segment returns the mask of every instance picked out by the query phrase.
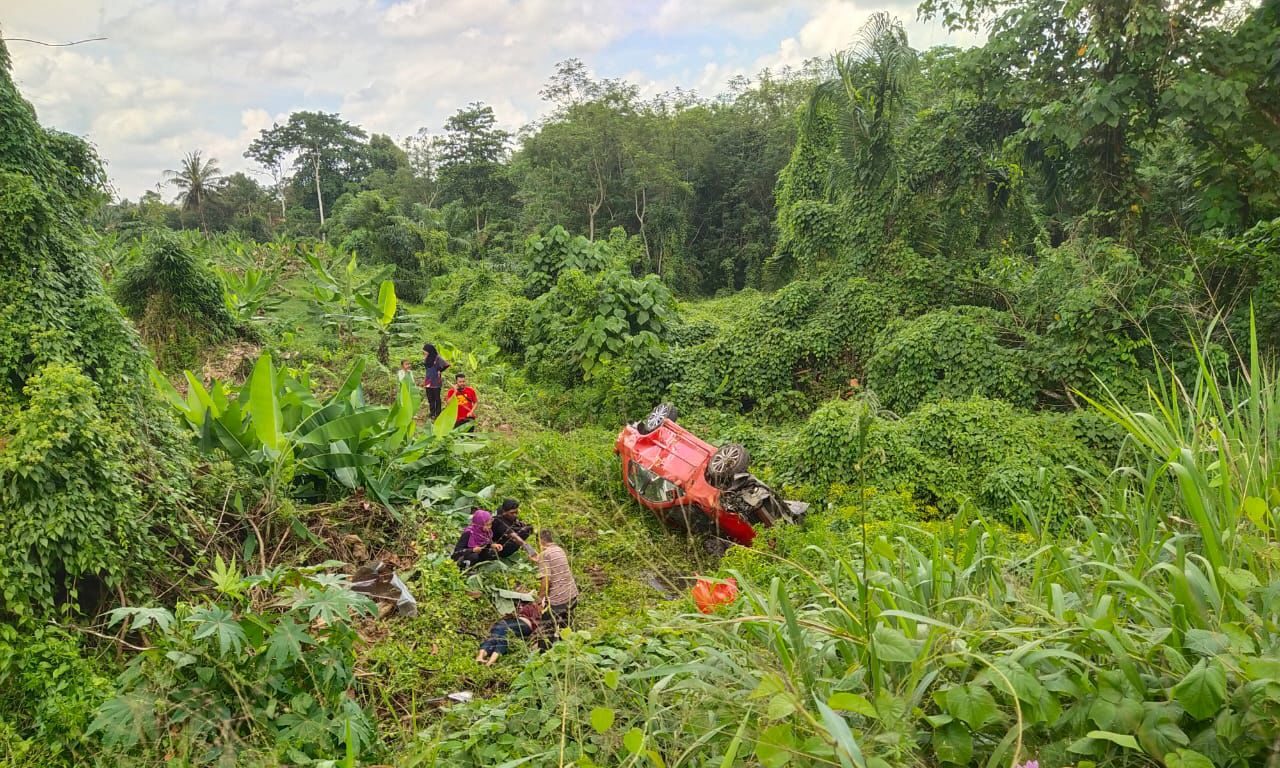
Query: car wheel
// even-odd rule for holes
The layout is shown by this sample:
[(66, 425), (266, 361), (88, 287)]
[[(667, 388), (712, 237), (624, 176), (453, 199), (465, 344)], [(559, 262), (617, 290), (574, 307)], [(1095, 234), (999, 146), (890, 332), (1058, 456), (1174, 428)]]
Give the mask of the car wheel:
[(719, 448), (709, 461), (706, 472), (707, 480), (718, 487), (729, 482), (737, 475), (746, 472), (750, 463), (750, 455), (746, 448), (740, 444), (734, 443), (726, 443)]
[(649, 434), (657, 430), (667, 420), (675, 421), (678, 416), (678, 411), (675, 406), (669, 403), (661, 403), (654, 408), (648, 415), (638, 426), (638, 432), (641, 434)]

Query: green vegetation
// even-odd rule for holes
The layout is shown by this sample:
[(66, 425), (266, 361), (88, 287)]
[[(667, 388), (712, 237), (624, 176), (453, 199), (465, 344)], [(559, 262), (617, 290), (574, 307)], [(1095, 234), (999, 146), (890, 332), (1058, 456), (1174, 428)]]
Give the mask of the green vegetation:
[[(1275, 763), (1280, 706), (1280, 166), (1279, 6), (926, 1), (920, 12), (951, 27), (991, 26), (981, 47), (915, 51), (895, 18), (874, 15), (852, 48), (798, 72), (764, 73), (710, 102), (682, 92), (646, 99), (627, 81), (593, 79), (579, 60), (562, 62), (543, 92), (550, 114), (513, 137), (480, 102), (400, 145), (326, 112), (296, 112), (245, 150), (276, 182), (268, 189), (193, 150), (170, 177), (179, 199), (106, 202), (101, 168), (84, 142), (42, 129), (4, 71), (0, 76), (0, 259), (13, 266), (0, 277), (0, 523), (0, 765), (661, 766), (1140, 766), (1237, 768)], [(727, 550), (662, 525), (629, 497), (613, 448), (618, 429), (661, 401), (678, 405), (681, 424), (710, 442), (745, 445), (758, 478), (811, 507), (803, 522), (762, 530), (753, 547)], [(564, 545), (584, 594), (573, 626), (547, 648), (520, 642), (493, 668), (474, 662), (476, 647), (516, 592), (536, 588), (537, 568), (522, 554), (462, 573), (448, 557), (471, 510), (507, 499)], [(428, 420), (417, 387), (396, 374), (430, 342), (479, 390), (476, 424), (458, 426), (456, 402)], [(350, 586), (355, 569), (373, 559), (391, 563), (417, 599), (416, 616), (383, 616)], [(740, 597), (707, 615), (687, 595), (694, 576), (735, 580)]]

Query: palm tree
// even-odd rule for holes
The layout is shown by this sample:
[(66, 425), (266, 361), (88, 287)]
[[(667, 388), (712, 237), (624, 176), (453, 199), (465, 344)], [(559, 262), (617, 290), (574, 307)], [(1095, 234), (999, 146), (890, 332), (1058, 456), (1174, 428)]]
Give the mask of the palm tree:
[(834, 165), (830, 187), (838, 194), (879, 196), (895, 185), (897, 166), (892, 139), (904, 115), (910, 79), (917, 69), (917, 54), (909, 45), (901, 21), (886, 13), (880, 12), (873, 15), (860, 31), (859, 39), (851, 49), (833, 57), (835, 77), (817, 86), (810, 101), (809, 117), (814, 120), (822, 105), (831, 104), (838, 114), (835, 128), (838, 138), (839, 162)]
[(201, 150), (195, 150), (184, 155), (180, 170), (166, 170), (165, 174), (169, 184), (179, 188), (178, 200), (181, 204), (183, 210), (195, 210), (199, 216), (202, 232), (209, 234), (205, 217), (205, 204), (219, 193), (225, 180), (215, 158), (203, 159)]

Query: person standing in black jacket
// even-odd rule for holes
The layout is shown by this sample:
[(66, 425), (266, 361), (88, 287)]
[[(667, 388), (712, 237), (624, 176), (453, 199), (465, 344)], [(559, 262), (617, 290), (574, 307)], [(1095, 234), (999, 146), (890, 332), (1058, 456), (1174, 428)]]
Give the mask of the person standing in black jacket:
[(443, 373), (450, 365), (438, 352), (435, 346), (429, 342), (423, 345), (424, 359), (424, 376), (423, 385), (428, 402), (430, 418), (435, 419), (442, 412), (442, 402), (441, 398)]

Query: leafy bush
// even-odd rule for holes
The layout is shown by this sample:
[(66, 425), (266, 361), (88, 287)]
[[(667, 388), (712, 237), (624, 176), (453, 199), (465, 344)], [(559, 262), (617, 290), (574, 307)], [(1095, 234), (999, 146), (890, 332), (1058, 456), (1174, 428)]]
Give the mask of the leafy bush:
[(858, 467), (862, 468), (866, 485), (908, 491), (919, 501), (939, 507), (944, 513), (953, 514), (967, 501), (976, 504), (989, 515), (1009, 521), (1012, 508), (1021, 499), (1033, 499), (1062, 508), (1077, 508), (1085, 501), (1077, 471), (1097, 468), (1098, 460), (1075, 437), (1072, 424), (1059, 415), (1020, 412), (1005, 402), (976, 399), (925, 405), (901, 420), (880, 418), (865, 401), (832, 401), (817, 410), (786, 453), (784, 476), (794, 482), (826, 486), (859, 482)]
[(535, 373), (550, 380), (568, 384), (582, 375), (589, 378), (599, 366), (609, 364), (615, 357), (659, 345), (675, 316), (670, 293), (655, 275), (637, 279), (616, 270), (589, 276), (576, 268), (560, 273), (554, 288), (536, 299), (530, 309), (526, 357)]
[(27, 380), (25, 407), (6, 414), (0, 440), (0, 517), (7, 532), (0, 553), (0, 613), (24, 615), (43, 612), (69, 601), (91, 611), (116, 588), (143, 585), (167, 559), (167, 553), (186, 539), (186, 528), (174, 521), (171, 528), (157, 527), (142, 502), (142, 495), (131, 472), (126, 435), (98, 408), (99, 388), (73, 365), (53, 363)]
[[(725, 331), (701, 343), (676, 351), (674, 364), (682, 374), (672, 389), (673, 398), (682, 403), (703, 403), (745, 411), (791, 401), (784, 399), (789, 392), (800, 391), (815, 395), (831, 395), (842, 391), (850, 378), (861, 374), (873, 351), (876, 334), (900, 311), (891, 291), (860, 278), (829, 281), (795, 281), (768, 297), (736, 300), (733, 322)], [(807, 403), (801, 403), (801, 410), (808, 410)]]
[(96, 193), (102, 172), (89, 149), (68, 136), (52, 137), (38, 125), (30, 105), (20, 98), (9, 75), (7, 51), (0, 44), (0, 262), (6, 266), (0, 274), (0, 447), (0, 524), (9, 531), (3, 556), (5, 575), (2, 613), (46, 611), (74, 590), (77, 579), (92, 574), (132, 588), (170, 563), (166, 553), (180, 548), (185, 538), (189, 476), (182, 443), (173, 421), (153, 393), (143, 386), (148, 365), (145, 349), (104, 290), (95, 260), (79, 246), (84, 241), (74, 224)]
[(1034, 400), (1035, 380), (1024, 351), (1001, 343), (999, 334), (1004, 318), (998, 312), (974, 308), (959, 308), (932, 312), (911, 320), (900, 321), (887, 327), (878, 338), (876, 348), (867, 365), (868, 384), (887, 407), (900, 413), (907, 413), (923, 403), (948, 398), (966, 398), (974, 395), (1005, 400), (1016, 405), (1029, 406)]
[(369, 717), (348, 694), (355, 683), (355, 646), (358, 638), (352, 619), (376, 612), (371, 600), (348, 590), (343, 579), (308, 569), (278, 569), (256, 576), (244, 576), (219, 558), (210, 574), (219, 597), (215, 600), (179, 604), (174, 612), (162, 607), (124, 607), (112, 611), (112, 625), (123, 623), (147, 645), (131, 659), (118, 680), (116, 695), (102, 704), (90, 728), (109, 753), (118, 757), (165, 754), (192, 764), (232, 764), (259, 751), (296, 764), (344, 755), (352, 759), (371, 750), (375, 736)]
[[(0, 703), (0, 765), (84, 765), (95, 751), (83, 738), (96, 709), (111, 691), (111, 680), (82, 655), (82, 646), (73, 635), (52, 626), (17, 626), (0, 623), (0, 687), (7, 693)], [(3, 735), (6, 722), (13, 731), (9, 745)]]
[(561, 225), (555, 225), (544, 235), (532, 234), (525, 242), (526, 256), (530, 264), (530, 272), (526, 285), (526, 295), (533, 299), (552, 289), (563, 272), (574, 269), (590, 274), (606, 270), (611, 266), (616, 266), (607, 242), (596, 243), (580, 235), (572, 237)]
[(236, 323), (223, 301), (222, 285), (209, 267), (201, 261), (172, 233), (158, 231), (148, 237), (142, 249), (141, 258), (124, 269), (113, 284), (116, 300), (128, 316), (134, 319), (143, 338), (155, 352), (160, 364), (190, 364), (205, 346), (235, 334)]

